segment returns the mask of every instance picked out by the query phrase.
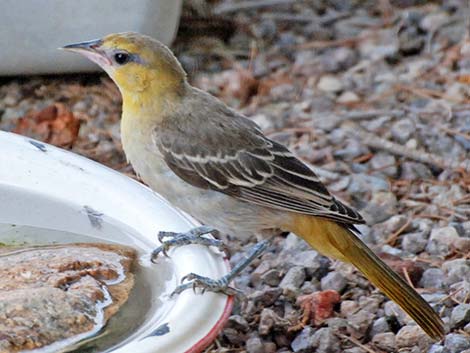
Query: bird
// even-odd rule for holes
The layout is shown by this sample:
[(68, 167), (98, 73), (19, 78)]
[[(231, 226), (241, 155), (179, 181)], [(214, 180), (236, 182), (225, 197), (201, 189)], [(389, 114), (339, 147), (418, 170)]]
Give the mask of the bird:
[[(220, 279), (211, 280), (196, 274), (189, 274), (187, 279), (210, 290), (228, 290), (228, 282), (267, 247), (266, 239), (283, 232), (291, 232), (300, 237), (321, 254), (353, 265), (373, 284), (398, 305), (433, 339), (439, 340), (444, 337), (444, 326), (440, 317), (424, 299), (404, 280), (388, 266), (360, 239), (358, 230), (354, 225), (365, 223), (363, 217), (356, 211), (333, 196), (310, 167), (299, 159), (285, 146), (267, 137), (256, 123), (223, 103), (217, 98), (191, 85), (182, 66), (169, 48), (151, 37), (133, 32), (112, 33), (99, 39), (66, 45), (62, 49), (80, 53), (100, 66), (116, 84), (122, 96), (121, 139), (125, 154), (135, 171), (145, 183), (175, 206), (191, 215), (206, 225), (179, 237), (171, 233), (162, 233), (161, 240), (169, 239), (154, 255), (166, 250), (168, 246), (200, 241), (207, 242), (202, 235), (214, 229), (243, 238), (254, 237), (260, 240), (250, 253), (246, 261), (236, 265), (230, 274)], [(190, 282), (180, 290), (189, 288)]]

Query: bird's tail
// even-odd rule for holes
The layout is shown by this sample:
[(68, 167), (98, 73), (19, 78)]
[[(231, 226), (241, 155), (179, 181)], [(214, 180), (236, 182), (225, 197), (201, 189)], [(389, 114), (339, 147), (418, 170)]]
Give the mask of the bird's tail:
[(403, 309), (410, 317), (414, 319), (427, 334), (434, 339), (438, 340), (444, 338), (444, 328), (443, 323), (439, 316), (423, 298), (396, 273), (389, 267), (376, 255), (349, 229), (338, 223), (317, 217), (298, 215), (291, 224), (290, 230), (305, 240), (314, 248), (323, 254), (352, 264), (356, 267), (376, 286)]

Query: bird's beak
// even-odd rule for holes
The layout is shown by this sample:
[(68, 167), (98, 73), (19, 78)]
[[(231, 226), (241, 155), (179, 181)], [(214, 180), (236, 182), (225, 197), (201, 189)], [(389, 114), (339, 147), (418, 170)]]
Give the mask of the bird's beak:
[(95, 39), (97, 40), (93, 40), (82, 42), (67, 45), (59, 49), (74, 51), (82, 52), (85, 51), (93, 51), (98, 48), (99, 48), (102, 43), (102, 39)]
[(111, 61), (107, 57), (105, 51), (100, 48), (103, 42), (100, 38), (96, 40), (86, 41), (67, 45), (59, 49), (76, 52), (83, 55), (92, 61), (98, 64), (99, 66), (104, 67), (111, 65)]

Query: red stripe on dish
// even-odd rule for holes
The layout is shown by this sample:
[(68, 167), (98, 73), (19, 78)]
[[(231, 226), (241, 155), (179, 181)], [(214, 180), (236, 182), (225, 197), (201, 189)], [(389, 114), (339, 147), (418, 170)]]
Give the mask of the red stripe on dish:
[(203, 351), (208, 345), (214, 341), (219, 333), (225, 325), (229, 318), (233, 309), (234, 297), (230, 295), (227, 299), (226, 305), (222, 315), (211, 330), (210, 329), (209, 333), (188, 350), (184, 353), (199, 353)]
[[(234, 301), (234, 296), (228, 296), (226, 304), (224, 310), (220, 318), (205, 337), (204, 337), (188, 350), (184, 353), (199, 353), (203, 351), (208, 345), (214, 341), (219, 333), (223, 328), (228, 320), (232, 312)], [(225, 261), (230, 272), (230, 265), (228, 260)]]

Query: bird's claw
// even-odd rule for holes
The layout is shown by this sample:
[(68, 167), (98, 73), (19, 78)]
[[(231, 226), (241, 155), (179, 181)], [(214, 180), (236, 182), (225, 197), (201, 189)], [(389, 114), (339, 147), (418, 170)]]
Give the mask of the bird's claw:
[(181, 284), (172, 292), (171, 296), (177, 295), (190, 288), (196, 293), (196, 288), (200, 288), (203, 295), (207, 291), (225, 294), (225, 295), (232, 296), (244, 297), (243, 293), (239, 290), (229, 285), (229, 276), (225, 276), (218, 279), (213, 279), (192, 273), (190, 273), (181, 278)]
[(168, 250), (171, 248), (185, 245), (196, 244), (207, 246), (214, 246), (223, 252), (228, 247), (220, 240), (203, 237), (204, 234), (217, 233), (219, 232), (213, 228), (207, 226), (203, 226), (192, 229), (185, 233), (166, 232), (162, 231), (158, 233), (158, 240), (160, 241), (161, 245), (154, 250), (151, 255), (151, 261), (155, 263), (155, 262), (160, 253), (167, 257), (168, 257)]
[(247, 254), (246, 258), (237, 263), (229, 273), (219, 279), (214, 280), (206, 277), (191, 273), (181, 278), (181, 284), (173, 292), (171, 296), (181, 293), (187, 289), (191, 288), (195, 291), (196, 288), (201, 288), (203, 294), (205, 291), (209, 291), (223, 293), (230, 296), (234, 295), (240, 297), (240, 299), (245, 299), (244, 294), (239, 290), (233, 287), (229, 286), (230, 282), (257, 257), (266, 249), (269, 243), (266, 239), (253, 246)]
[(169, 257), (168, 254), (168, 250), (169, 250), (171, 246), (168, 244), (164, 242), (162, 242), (162, 245), (153, 250), (151, 256), (151, 260), (153, 263), (161, 252), (165, 257)]

